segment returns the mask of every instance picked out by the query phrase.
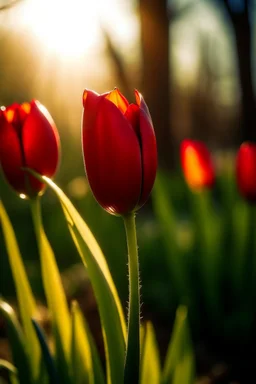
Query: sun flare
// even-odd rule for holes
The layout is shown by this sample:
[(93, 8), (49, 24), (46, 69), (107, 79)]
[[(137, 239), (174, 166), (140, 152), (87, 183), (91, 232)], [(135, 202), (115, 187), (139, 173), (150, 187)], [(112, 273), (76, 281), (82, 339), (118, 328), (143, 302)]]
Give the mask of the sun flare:
[(117, 0), (96, 0), (92, 1), (82, 0), (44, 0), (28, 0), (20, 6), (18, 18), (20, 23), (28, 28), (29, 32), (33, 34), (44, 49), (50, 53), (56, 54), (60, 59), (69, 60), (73, 60), (78, 58), (104, 43), (104, 40), (101, 25), (107, 28), (108, 32), (113, 36), (114, 40), (122, 46), (124, 44), (128, 46), (135, 40), (138, 32), (138, 27), (134, 15), (130, 12)]
[(45, 49), (57, 55), (66, 59), (71, 58), (78, 58), (95, 45), (99, 43), (100, 38), (99, 21), (99, 16), (97, 12), (97, 7), (89, 5), (87, 1), (83, 0), (73, 0), (72, 2), (65, 0), (29, 0), (23, 10), (23, 21), (30, 29), (33, 34), (39, 39), (39, 43), (43, 45)]

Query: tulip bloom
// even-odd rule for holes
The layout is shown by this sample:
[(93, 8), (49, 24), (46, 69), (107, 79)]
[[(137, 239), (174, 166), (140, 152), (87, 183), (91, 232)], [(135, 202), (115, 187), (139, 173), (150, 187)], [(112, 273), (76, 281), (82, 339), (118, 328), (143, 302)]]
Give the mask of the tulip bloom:
[(181, 144), (180, 150), (181, 156), (181, 163), (186, 181), (189, 186), (192, 190), (199, 190), (205, 188), (212, 188), (214, 184), (215, 180), (215, 175), (214, 168), (210, 153), (207, 148), (203, 143), (199, 141), (189, 140), (184, 140)]
[(136, 104), (129, 104), (125, 97), (116, 89), (110, 92), (100, 95), (92, 91), (85, 90), (83, 97), (83, 104), (84, 108), (82, 132), (82, 141), (85, 167), (89, 184), (96, 199), (103, 208), (113, 214), (124, 214), (136, 210), (145, 203), (152, 189), (156, 175), (157, 163), (157, 155), (156, 140), (151, 118), (146, 104), (141, 94), (135, 90)]
[(256, 143), (245, 142), (241, 145), (237, 155), (236, 162), (236, 176), (238, 188), (242, 196), (250, 202), (256, 203)]
[(29, 103), (18, 104), (14, 104), (6, 108), (2, 107), (0, 111), (0, 162), (4, 173), (7, 180), (14, 189), (21, 195), (31, 197), (38, 195), (44, 190), (46, 186), (21, 168), (28, 167), (43, 175), (51, 177), (55, 174), (57, 168), (59, 155), (59, 136), (56, 127), (52, 118), (44, 106), (34, 100)]

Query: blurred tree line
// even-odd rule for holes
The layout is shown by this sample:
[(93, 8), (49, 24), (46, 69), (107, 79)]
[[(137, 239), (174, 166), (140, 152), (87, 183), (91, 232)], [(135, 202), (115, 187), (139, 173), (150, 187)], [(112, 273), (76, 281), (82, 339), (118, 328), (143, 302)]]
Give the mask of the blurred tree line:
[[(241, 98), (238, 112), (234, 108), (231, 115), (229, 111), (222, 111), (222, 123), (216, 117), (216, 103), (213, 99), (214, 94), (212, 87), (216, 76), (209, 64), (209, 51), (210, 39), (205, 36), (200, 36), (201, 56), (200, 68), (197, 88), (190, 97), (192, 129), (191, 135), (209, 142), (211, 137), (220, 134), (220, 125), (230, 125), (232, 130), (227, 129), (228, 145), (235, 145), (245, 140), (256, 141), (256, 99), (253, 84), (253, 51), (252, 47), (254, 20), (252, 16), (254, 0), (208, 0), (212, 5), (219, 7), (223, 14), (223, 18), (231, 25), (234, 35), (234, 45), (237, 62), (237, 72)], [(175, 86), (170, 58), (170, 36), (174, 23), (198, 5), (201, 0), (191, 0), (179, 6), (180, 1), (156, 0), (139, 0), (139, 10), (141, 30), (141, 46), (142, 56), (141, 85), (151, 113), (157, 134), (160, 164), (164, 167), (172, 167), (177, 157), (177, 138), (180, 139), (172, 114), (181, 119), (183, 111), (178, 104), (176, 98), (182, 103)], [(120, 74), (121, 65), (118, 56), (113, 54), (113, 46), (111, 52)], [(123, 69), (120, 75), (124, 88), (128, 88)], [(225, 144), (225, 137), (221, 137), (217, 145)], [(187, 99), (187, 94), (182, 94), (183, 101)]]

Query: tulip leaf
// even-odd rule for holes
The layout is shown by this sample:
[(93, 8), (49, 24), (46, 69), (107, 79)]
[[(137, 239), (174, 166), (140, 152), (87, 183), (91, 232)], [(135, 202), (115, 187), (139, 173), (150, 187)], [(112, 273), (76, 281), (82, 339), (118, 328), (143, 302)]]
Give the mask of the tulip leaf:
[(3, 317), (6, 322), (9, 341), (10, 342), (13, 360), (18, 372), (18, 375), (20, 384), (33, 384), (32, 374), (31, 369), (27, 347), (27, 345), (25, 337), (18, 321), (14, 311), (10, 305), (4, 301), (0, 299), (0, 313)]
[(0, 221), (2, 228), (7, 251), (16, 290), (20, 313), (27, 344), (27, 348), (31, 363), (32, 371), (34, 379), (38, 378), (40, 366), (40, 347), (35, 332), (31, 323), (31, 318), (36, 315), (36, 305), (28, 279), (22, 258), (19, 249), (13, 228), (7, 214), (1, 201), (0, 202)]
[(180, 383), (193, 384), (194, 382), (194, 360), (193, 355), (190, 350), (187, 352), (179, 362), (175, 368), (173, 379), (173, 384), (182, 384)]
[(9, 376), (10, 380), (10, 383), (13, 384), (20, 384), (20, 383), (17, 376), (14, 374), (10, 373), (10, 378)]
[(167, 193), (164, 183), (164, 175), (159, 173), (156, 180), (152, 196), (153, 198), (154, 209), (157, 217), (161, 226), (161, 230), (168, 254), (167, 263), (169, 267), (171, 277), (175, 287), (179, 295), (179, 301), (183, 301), (188, 294), (188, 290), (186, 284), (188, 280), (186, 277), (186, 272), (184, 264), (181, 258), (181, 253), (177, 243), (177, 224), (176, 219), (171, 202)]
[[(97, 384), (105, 384), (105, 380), (101, 362), (99, 356), (97, 348), (95, 344), (95, 342), (91, 333), (88, 325), (85, 318), (81, 315), (80, 319), (81, 317), (83, 324), (88, 340), (90, 344), (90, 347), (92, 359), (93, 368), (94, 376), (94, 383)], [(79, 307), (78, 310), (80, 311)]]
[(52, 180), (44, 176), (43, 177), (31, 170), (27, 170), (40, 180), (48, 185), (57, 195), (61, 203), (67, 222), (70, 231), (79, 253), (87, 269), (95, 294), (98, 304), (102, 324), (106, 354), (107, 364), (107, 379), (108, 383), (123, 383), (123, 373), (125, 353), (125, 338), (126, 330), (124, 316), (120, 300), (105, 258), (99, 246), (88, 227), (65, 194), (62, 191)]
[[(79, 308), (78, 304), (74, 301), (71, 308), (72, 331), (71, 350), (72, 372), (72, 379), (75, 383), (80, 384), (86, 383), (90, 384), (94, 384), (94, 373), (93, 368), (92, 355), (89, 341), (84, 327), (83, 320), (83, 316)], [(81, 341), (78, 343), (79, 339)]]
[(153, 325), (149, 322), (147, 322), (145, 328), (144, 339), (142, 347), (141, 366), (141, 375), (140, 384), (160, 384), (160, 376), (161, 374), (160, 369), (160, 360), (158, 347), (154, 330)]
[(5, 370), (9, 373), (13, 373), (13, 374), (17, 375), (17, 370), (15, 366), (8, 361), (3, 359), (0, 359), (0, 370)]
[[(184, 367), (180, 370), (185, 370), (191, 379), (185, 381), (181, 380), (180, 383), (186, 383), (190, 384), (194, 374), (194, 359), (187, 321), (187, 310), (185, 306), (180, 306), (176, 312), (176, 316), (171, 339), (168, 348), (162, 376), (162, 384), (170, 384), (177, 374), (179, 378), (179, 369), (180, 364), (184, 364)], [(176, 384), (179, 382), (176, 380)]]
[(43, 282), (47, 301), (52, 318), (53, 328), (53, 332), (55, 340), (55, 348), (57, 368), (58, 374), (61, 375), (61, 383), (70, 384), (69, 369), (70, 350), (71, 332), (71, 322), (67, 303), (59, 271), (53, 251), (44, 231), (42, 223), (39, 197), (33, 200), (30, 200), (32, 213), (37, 240), (41, 263), (42, 275)]
[[(107, 373), (108, 383), (122, 382), (123, 378), (123, 371), (125, 352), (125, 343), (121, 320), (117, 305), (113, 296), (113, 293), (110, 288), (109, 283), (104, 276), (92, 257), (87, 257), (86, 262), (89, 276), (91, 275), (91, 281), (95, 291), (95, 295), (98, 301), (99, 310), (102, 324), (106, 353), (107, 365)], [(82, 259), (86, 256), (91, 256), (88, 252), (83, 238), (75, 225), (69, 227), (70, 231)], [(66, 216), (68, 221), (70, 219)], [(117, 295), (116, 291), (113, 292)], [(117, 298), (119, 300), (118, 295)]]
[(36, 320), (32, 319), (32, 323), (35, 329), (41, 348), (42, 352), (42, 357), (43, 355), (45, 365), (48, 375), (49, 380), (49, 384), (60, 384), (57, 373), (53, 358), (49, 350), (47, 343), (46, 338), (42, 330)]
[(220, 273), (222, 264), (221, 241), (221, 223), (214, 210), (211, 202), (212, 200), (211, 191), (202, 190), (191, 194), (191, 200), (194, 218), (196, 240), (196, 244), (198, 247), (198, 267), (204, 288), (205, 302), (213, 323), (217, 323), (219, 321), (220, 307)]
[[(11, 384), (19, 384), (18, 378), (17, 375), (18, 374), (17, 371), (16, 367), (8, 361), (6, 360), (0, 359), (0, 374), (2, 370), (3, 371), (7, 371)], [(0, 383), (2, 383), (1, 380), (1, 375), (0, 378)]]
[(256, 208), (254, 211), (254, 207), (250, 206), (245, 202), (239, 200), (233, 208), (232, 212), (233, 216), (233, 236), (234, 240), (232, 256), (232, 278), (233, 288), (237, 294), (244, 300), (247, 292), (252, 289), (254, 291), (254, 286), (249, 287), (251, 278), (255, 284), (255, 270), (256, 264), (254, 255), (255, 255), (256, 250), (253, 250), (256, 237)]

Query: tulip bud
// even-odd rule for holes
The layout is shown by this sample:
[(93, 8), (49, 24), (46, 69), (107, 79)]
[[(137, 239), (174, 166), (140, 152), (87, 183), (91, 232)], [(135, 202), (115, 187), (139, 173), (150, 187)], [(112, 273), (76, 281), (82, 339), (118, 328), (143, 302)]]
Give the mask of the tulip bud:
[(212, 188), (214, 184), (215, 180), (215, 175), (214, 168), (210, 153), (204, 143), (199, 141), (189, 140), (184, 140), (181, 144), (180, 150), (181, 158), (181, 163), (186, 181), (189, 186), (192, 190), (200, 190), (206, 188)]
[(0, 111), (0, 161), (4, 175), (12, 187), (23, 197), (32, 197), (42, 193), (45, 187), (45, 185), (22, 169), (26, 167), (30, 168), (43, 175), (51, 177), (55, 174), (57, 168), (59, 155), (59, 136), (53, 120), (49, 113), (44, 106), (37, 101), (34, 100), (29, 103), (18, 104), (14, 104), (6, 108), (2, 107)]
[(95, 198), (104, 209), (113, 214), (124, 214), (138, 209), (145, 203), (152, 189), (156, 175), (157, 163), (157, 152), (155, 135), (150, 115), (146, 103), (139, 92), (135, 91), (136, 104), (129, 104), (125, 97), (116, 89), (110, 92), (100, 95), (92, 91), (84, 90), (83, 103), (84, 108), (83, 115), (82, 139), (84, 162), (88, 180)]
[(241, 145), (237, 155), (236, 162), (236, 176), (238, 188), (241, 195), (251, 203), (256, 203), (256, 143), (246, 142)]

